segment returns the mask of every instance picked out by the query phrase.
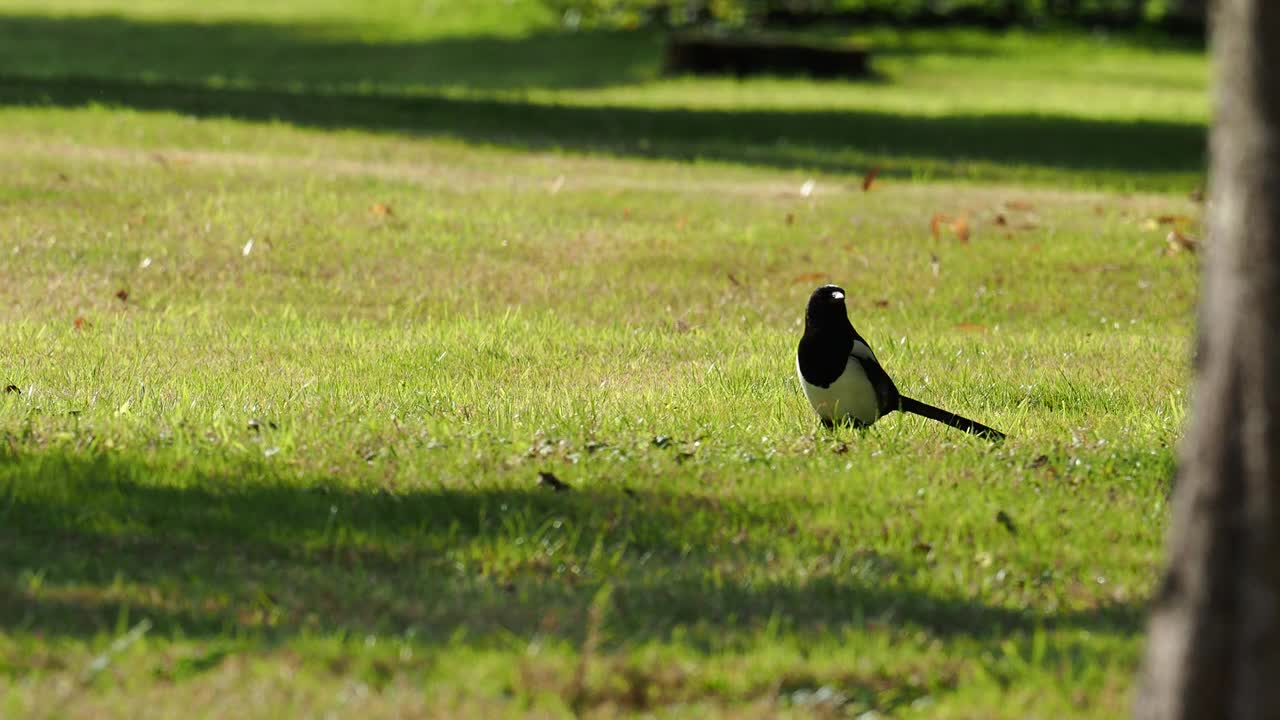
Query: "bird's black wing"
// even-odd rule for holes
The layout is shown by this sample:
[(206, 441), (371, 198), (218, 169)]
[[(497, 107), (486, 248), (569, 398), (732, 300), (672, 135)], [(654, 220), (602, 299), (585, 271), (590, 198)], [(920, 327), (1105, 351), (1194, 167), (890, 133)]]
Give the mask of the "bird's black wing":
[(892, 380), (878, 362), (870, 348), (861, 338), (856, 338), (850, 356), (859, 362), (875, 391), (879, 413), (883, 416), (900, 409), (900, 395)]

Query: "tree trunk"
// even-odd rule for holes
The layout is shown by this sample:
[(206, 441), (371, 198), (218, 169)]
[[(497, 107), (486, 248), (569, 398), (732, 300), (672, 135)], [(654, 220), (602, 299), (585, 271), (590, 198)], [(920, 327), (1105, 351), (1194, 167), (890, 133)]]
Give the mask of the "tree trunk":
[(1138, 719), (1280, 718), (1280, 0), (1216, 0), (1211, 21), (1211, 46), (1215, 72), (1215, 120), (1212, 132), (1207, 248), (1199, 318), (1196, 390), (1176, 483), (1168, 565), (1155, 601), (1142, 683), (1134, 704)]

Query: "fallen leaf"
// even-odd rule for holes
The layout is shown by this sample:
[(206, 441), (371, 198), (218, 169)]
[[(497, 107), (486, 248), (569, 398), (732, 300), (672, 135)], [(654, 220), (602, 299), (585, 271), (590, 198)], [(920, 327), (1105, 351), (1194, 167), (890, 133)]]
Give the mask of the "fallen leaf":
[(631, 216), (631, 209), (629, 208), (624, 208), (623, 211), (623, 215), (624, 219), (629, 219)]
[(872, 304), (877, 308), (888, 308), (890, 304), (889, 299), (876, 299)]
[(20, 389), (18, 386), (11, 384), (5, 386), (4, 391), (7, 394), (22, 394)]
[(994, 223), (998, 226), (1007, 226), (1008, 223), (1006, 217), (1002, 214), (998, 213), (994, 219)]
[(395, 215), (393, 209), (390, 205), (380, 202), (375, 202), (370, 206), (369, 210), (371, 214), (382, 217), (391, 217)]
[(1165, 254), (1170, 255), (1185, 251), (1195, 254), (1198, 249), (1198, 244), (1196, 240), (1184, 234), (1175, 228), (1169, 232), (1166, 238), (1166, 249)]
[(798, 275), (793, 280), (794, 283), (806, 283), (824, 280), (828, 276), (824, 273), (818, 272), (811, 272)]
[(115, 297), (116, 297), (123, 302), (127, 301), (129, 297), (129, 292), (125, 289), (121, 289), (115, 293)]
[(934, 213), (930, 220), (930, 232), (935, 242), (940, 240), (940, 230), (943, 223), (949, 222), (950, 218), (944, 214), (938, 213)]
[(865, 193), (870, 190), (880, 171), (880, 166), (873, 166), (864, 176), (862, 182), (862, 189)]
[(1022, 211), (1029, 211), (1034, 209), (1034, 206), (1030, 202), (1016, 200), (1005, 201), (1004, 205), (1007, 209)]
[(1189, 224), (1193, 222), (1192, 218), (1184, 215), (1172, 214), (1166, 214), (1155, 218), (1158, 224)]
[(964, 244), (968, 244), (970, 239), (970, 229), (967, 214), (959, 216), (952, 224), (952, 229), (959, 241)]
[(967, 332), (975, 332), (984, 333), (989, 330), (988, 326), (981, 324), (973, 323), (969, 323), (960, 323), (955, 326), (956, 329)]
[(90, 323), (82, 316), (78, 316), (73, 320), (73, 325), (76, 330), (82, 330), (90, 326)]
[(562, 481), (552, 473), (540, 471), (538, 474), (538, 485), (549, 488), (556, 492), (562, 492), (571, 489), (570, 486)]
[(1001, 510), (996, 513), (996, 521), (1003, 525), (1010, 534), (1017, 535), (1017, 530), (1010, 516), (1005, 511)]

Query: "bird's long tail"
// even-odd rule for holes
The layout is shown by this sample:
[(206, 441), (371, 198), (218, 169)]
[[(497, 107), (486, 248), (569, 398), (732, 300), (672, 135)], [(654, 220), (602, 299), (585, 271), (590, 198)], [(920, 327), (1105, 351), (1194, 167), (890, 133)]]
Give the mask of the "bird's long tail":
[(900, 407), (902, 411), (922, 416), (945, 424), (957, 429), (994, 441), (1003, 440), (1006, 436), (1002, 433), (990, 427), (939, 408), (905, 396), (900, 396)]

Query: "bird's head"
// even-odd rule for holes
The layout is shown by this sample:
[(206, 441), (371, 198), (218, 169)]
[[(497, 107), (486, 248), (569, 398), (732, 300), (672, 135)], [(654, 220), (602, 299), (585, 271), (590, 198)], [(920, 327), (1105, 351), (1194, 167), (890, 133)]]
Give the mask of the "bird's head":
[(806, 328), (820, 329), (837, 327), (849, 324), (845, 300), (845, 291), (837, 285), (829, 284), (817, 288), (810, 297), (807, 307), (805, 317)]

